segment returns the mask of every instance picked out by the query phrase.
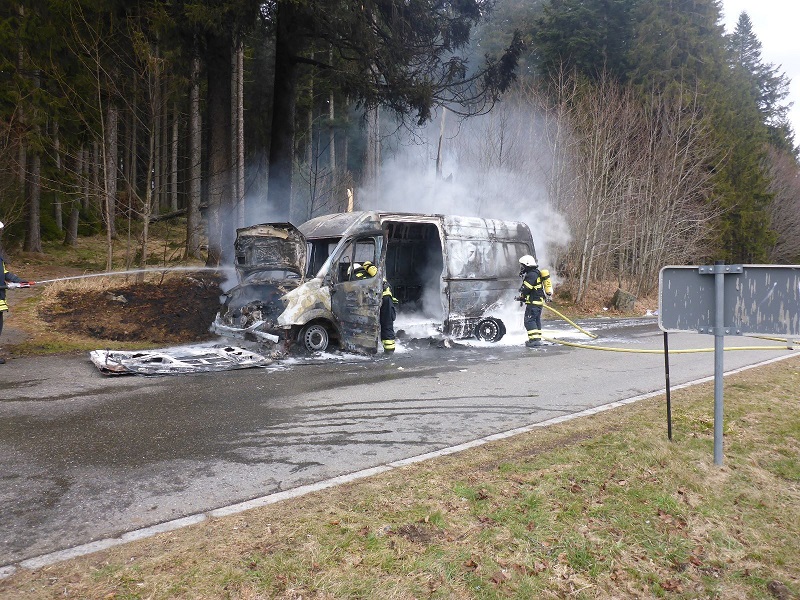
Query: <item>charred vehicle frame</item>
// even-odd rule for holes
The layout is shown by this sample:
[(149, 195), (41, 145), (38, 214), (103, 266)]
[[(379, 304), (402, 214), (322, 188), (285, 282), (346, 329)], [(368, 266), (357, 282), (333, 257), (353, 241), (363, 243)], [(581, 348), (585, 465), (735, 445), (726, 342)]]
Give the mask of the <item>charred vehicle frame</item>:
[[(308, 351), (323, 351), (333, 344), (350, 352), (371, 353), (377, 352), (379, 332), (378, 314), (384, 280), (388, 281), (399, 303), (398, 314), (420, 313), (430, 319), (444, 336), (460, 339), (474, 336), (486, 341), (498, 341), (505, 333), (504, 323), (492, 313), (514, 298), (519, 286), (519, 257), (535, 253), (532, 235), (526, 223), (446, 215), (364, 211), (323, 215), (296, 227), (289, 223), (268, 223), (237, 229), (235, 256), (238, 284), (226, 292), (224, 302), (211, 329), (221, 335), (288, 347), (298, 342)], [(370, 260), (379, 270), (373, 278), (354, 279), (352, 265)]]

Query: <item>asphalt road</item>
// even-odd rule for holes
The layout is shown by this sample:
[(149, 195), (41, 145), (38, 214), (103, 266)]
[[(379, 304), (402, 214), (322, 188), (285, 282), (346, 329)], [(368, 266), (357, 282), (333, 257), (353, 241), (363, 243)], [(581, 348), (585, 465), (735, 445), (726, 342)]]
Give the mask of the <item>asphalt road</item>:
[[(85, 356), (17, 358), (0, 369), (0, 568), (58, 550), (156, 524), (463, 443), (496, 433), (664, 389), (664, 357), (660, 354), (595, 351), (556, 345), (530, 351), (509, 336), (499, 344), (449, 348), (422, 340), (400, 343), (400, 351), (389, 359), (346, 356), (290, 361), (264, 368), (180, 376), (103, 376)], [(618, 322), (607, 320), (581, 323), (601, 336), (592, 344), (631, 349), (661, 349), (664, 339), (654, 319)], [(676, 385), (713, 375), (714, 353), (691, 353), (670, 357), (671, 384)], [(790, 354), (790, 350), (725, 352), (726, 371)], [(670, 334), (670, 350), (713, 347), (713, 337), (690, 334)], [(762, 340), (728, 337), (725, 346), (771, 344)]]

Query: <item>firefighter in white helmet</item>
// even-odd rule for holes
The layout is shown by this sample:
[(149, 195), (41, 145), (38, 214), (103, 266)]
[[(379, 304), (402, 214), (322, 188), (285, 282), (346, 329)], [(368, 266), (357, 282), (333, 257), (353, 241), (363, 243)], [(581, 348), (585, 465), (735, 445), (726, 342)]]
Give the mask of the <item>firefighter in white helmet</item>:
[(517, 300), (526, 305), (524, 316), (524, 324), (528, 337), (526, 347), (536, 347), (541, 345), (542, 328), (541, 323), (541, 316), (544, 303), (552, 300), (553, 289), (548, 269), (539, 269), (537, 261), (532, 255), (523, 255), (519, 260), (521, 265), (520, 274), (523, 280)]
[[(22, 280), (16, 275), (8, 270), (6, 264), (6, 260), (0, 243), (0, 335), (2, 332), (4, 315), (9, 308), (6, 302), (6, 289), (10, 287), (28, 287), (34, 283)], [(0, 364), (5, 364), (5, 359), (0, 353)], [(0, 234), (2, 234), (4, 225), (0, 221)]]

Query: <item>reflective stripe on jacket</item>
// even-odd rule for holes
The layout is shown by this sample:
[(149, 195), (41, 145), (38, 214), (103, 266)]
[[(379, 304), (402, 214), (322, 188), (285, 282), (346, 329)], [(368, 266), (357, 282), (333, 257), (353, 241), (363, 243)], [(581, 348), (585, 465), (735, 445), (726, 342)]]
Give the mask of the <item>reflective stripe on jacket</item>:
[(5, 261), (1, 255), (0, 258), (0, 272), (3, 274), (0, 277), (0, 311), (8, 311), (8, 306), (5, 300), (7, 287), (6, 282), (20, 283), (21, 279), (6, 268)]
[(520, 294), (526, 304), (543, 305), (546, 294), (552, 294), (552, 284), (550, 280), (549, 271), (544, 269), (531, 268), (525, 274), (522, 285), (520, 288)]
[(386, 296), (390, 297), (393, 303), (394, 304), (398, 304), (399, 300), (393, 296), (391, 289), (387, 281), (385, 279), (384, 282), (384, 287), (382, 295), (382, 297), (386, 297)]

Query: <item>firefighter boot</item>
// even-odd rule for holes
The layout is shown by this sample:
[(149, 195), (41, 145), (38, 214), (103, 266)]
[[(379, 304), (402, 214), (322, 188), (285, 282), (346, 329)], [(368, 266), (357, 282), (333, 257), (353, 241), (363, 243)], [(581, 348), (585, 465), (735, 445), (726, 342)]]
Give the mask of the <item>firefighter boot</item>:
[(537, 340), (529, 340), (525, 342), (526, 347), (531, 348), (538, 347), (542, 345), (541, 340), (535, 339)]

